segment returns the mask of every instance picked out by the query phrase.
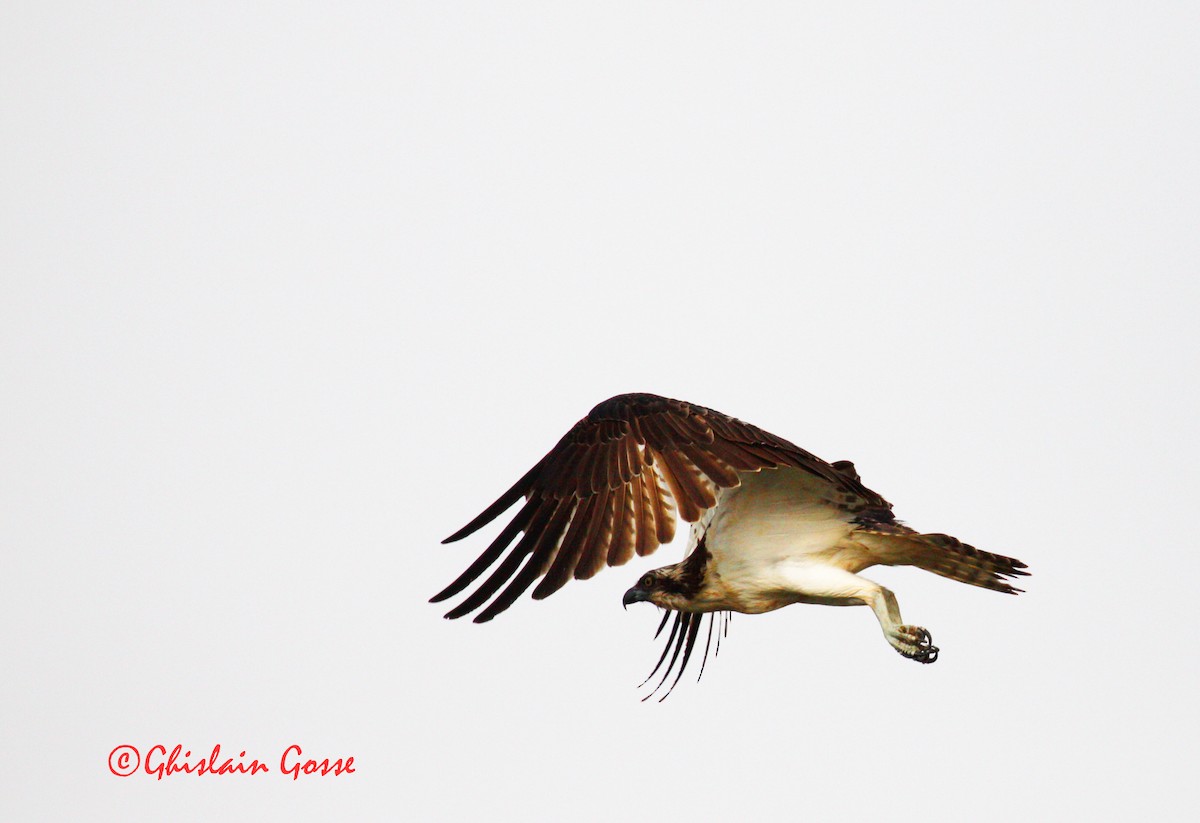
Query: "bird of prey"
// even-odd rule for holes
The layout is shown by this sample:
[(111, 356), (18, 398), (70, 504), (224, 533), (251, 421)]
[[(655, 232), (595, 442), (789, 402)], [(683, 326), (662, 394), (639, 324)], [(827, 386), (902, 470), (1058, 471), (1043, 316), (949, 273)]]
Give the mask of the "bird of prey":
[(683, 648), (683, 657), (669, 694), (686, 667), (706, 614), (709, 618), (704, 660), (719, 618), (718, 644), (732, 612), (759, 614), (797, 603), (871, 607), (889, 644), (905, 657), (923, 663), (934, 663), (939, 651), (926, 628), (904, 623), (893, 592), (858, 574), (873, 565), (910, 565), (965, 583), (1011, 594), (1021, 592), (1005, 580), (1028, 574), (1020, 560), (979, 550), (945, 534), (918, 532), (896, 520), (890, 503), (863, 484), (851, 461), (829, 463), (773, 434), (701, 405), (640, 393), (615, 396), (597, 405), (503, 495), (443, 543), (464, 539), (523, 499), (520, 509), (476, 561), (430, 602), (440, 602), (463, 591), (503, 557), (496, 569), (445, 617), (460, 618), (485, 605), (473, 621), (487, 622), (513, 604), (538, 578), (532, 597), (540, 600), (559, 590), (570, 578), (588, 579), (607, 566), (620, 566), (636, 555), (648, 555), (674, 538), (676, 513), (693, 526), (684, 560), (646, 573), (624, 594), (623, 603), (650, 602), (665, 610), (659, 633), (673, 614), (676, 620), (653, 676), (673, 647), (675, 651), (656, 690), (666, 682)]

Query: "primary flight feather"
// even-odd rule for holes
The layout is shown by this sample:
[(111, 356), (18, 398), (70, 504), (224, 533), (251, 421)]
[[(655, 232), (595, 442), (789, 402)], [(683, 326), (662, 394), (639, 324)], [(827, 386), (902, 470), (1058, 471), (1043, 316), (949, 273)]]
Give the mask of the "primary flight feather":
[(591, 410), (537, 464), (482, 513), (443, 542), (460, 541), (523, 500), (517, 514), (465, 572), (431, 600), (436, 603), (460, 593), (501, 562), (446, 618), (458, 618), (481, 608), (474, 622), (490, 621), (532, 586), (535, 600), (550, 596), (572, 578), (587, 579), (606, 566), (620, 566), (636, 555), (647, 555), (674, 538), (676, 513), (693, 527), (684, 561), (648, 572), (623, 596), (624, 605), (646, 600), (667, 610), (660, 632), (673, 612), (676, 620), (656, 671), (674, 648), (661, 687), (684, 651), (676, 680), (686, 667), (706, 613), (710, 618), (705, 658), (718, 614), (723, 622), (717, 640), (725, 633), (729, 612), (762, 613), (795, 603), (871, 606), (889, 643), (903, 656), (925, 663), (935, 662), (938, 652), (925, 628), (904, 624), (893, 592), (857, 574), (872, 565), (912, 565), (958, 581), (1011, 594), (1019, 593), (1006, 579), (1027, 574), (1024, 562), (979, 550), (946, 534), (921, 534), (895, 520), (890, 502), (864, 486), (850, 461), (828, 463), (784, 439), (712, 409), (651, 394), (625, 394), (608, 399)]

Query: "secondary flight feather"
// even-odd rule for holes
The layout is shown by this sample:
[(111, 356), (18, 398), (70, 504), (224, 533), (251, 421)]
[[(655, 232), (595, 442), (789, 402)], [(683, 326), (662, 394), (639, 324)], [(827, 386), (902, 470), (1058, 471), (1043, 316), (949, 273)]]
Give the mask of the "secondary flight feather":
[(431, 602), (444, 601), (478, 584), (446, 617), (455, 619), (477, 611), (474, 622), (487, 622), (509, 607), (533, 585), (533, 599), (544, 599), (573, 579), (588, 579), (607, 566), (620, 566), (636, 555), (650, 555), (675, 536), (676, 515), (693, 525), (684, 561), (646, 573), (623, 597), (624, 604), (649, 601), (666, 611), (659, 633), (674, 614), (675, 622), (653, 677), (670, 653), (672, 657), (657, 688), (663, 686), (683, 653), (672, 688), (687, 666), (706, 614), (709, 618), (705, 660), (715, 632), (718, 646), (732, 612), (757, 614), (795, 603), (871, 606), (890, 645), (907, 658), (932, 664), (939, 653), (926, 629), (903, 623), (894, 593), (857, 574), (872, 565), (912, 565), (958, 581), (1010, 594), (1020, 592), (1006, 581), (1026, 574), (1024, 562), (979, 550), (945, 534), (921, 534), (895, 520), (890, 503), (864, 485), (850, 461), (828, 463), (784, 439), (710, 408), (649, 394), (625, 394), (598, 404), (513, 486), (444, 543), (464, 539), (519, 503), (520, 509), (479, 557)]

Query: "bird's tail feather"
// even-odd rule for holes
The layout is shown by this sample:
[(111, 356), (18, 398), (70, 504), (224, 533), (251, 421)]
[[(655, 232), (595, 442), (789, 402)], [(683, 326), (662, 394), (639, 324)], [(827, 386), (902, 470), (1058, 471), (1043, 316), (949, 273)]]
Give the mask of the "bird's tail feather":
[(1007, 579), (1029, 575), (1026, 564), (1014, 558), (980, 550), (947, 534), (895, 533), (876, 532), (870, 535), (869, 544), (874, 551), (880, 551), (882, 562), (889, 565), (912, 565), (953, 580), (1005, 593), (1016, 594), (1024, 591), (1011, 585)]

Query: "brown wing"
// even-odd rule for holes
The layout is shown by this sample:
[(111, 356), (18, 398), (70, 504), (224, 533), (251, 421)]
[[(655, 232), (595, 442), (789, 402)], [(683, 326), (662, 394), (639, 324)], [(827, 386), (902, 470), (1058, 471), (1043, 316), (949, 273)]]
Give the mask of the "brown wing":
[(674, 538), (676, 508), (684, 521), (693, 522), (716, 503), (715, 489), (737, 486), (739, 472), (788, 466), (805, 470), (829, 482), (833, 502), (850, 512), (872, 511), (877, 518), (890, 519), (890, 503), (860, 484), (856, 475), (840, 470), (789, 442), (736, 419), (704, 407), (650, 394), (625, 394), (600, 403), (507, 492), (444, 543), (454, 542), (478, 530), (524, 497), (523, 507), (465, 573), (430, 600), (437, 603), (463, 591), (508, 551), (502, 562), (464, 601), (445, 615), (450, 619), (467, 615), (501, 592), (474, 620), (485, 623), (507, 608), (541, 576), (532, 596), (541, 600), (559, 589), (572, 577), (586, 580), (606, 566), (623, 565), (636, 554), (647, 555)]

